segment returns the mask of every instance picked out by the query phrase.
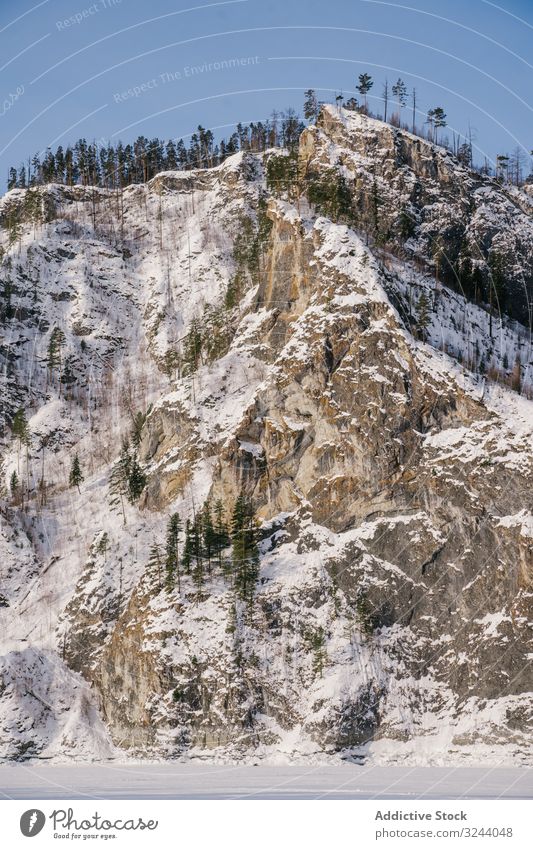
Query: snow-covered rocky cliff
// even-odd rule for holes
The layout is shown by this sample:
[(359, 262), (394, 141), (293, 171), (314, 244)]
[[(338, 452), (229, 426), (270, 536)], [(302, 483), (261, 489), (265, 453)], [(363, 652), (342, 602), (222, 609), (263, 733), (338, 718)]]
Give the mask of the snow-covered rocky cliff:
[[(465, 256), (480, 270), (490, 249), (505, 260), (509, 293), (521, 312), (528, 303), (533, 247), (533, 218), (526, 197), (466, 170), (444, 150), (371, 119), (327, 107), (301, 138), (297, 170), (304, 181), (341, 179), (354, 216), (328, 216), (301, 191), (267, 190), (266, 162), (280, 153), (238, 154), (211, 171), (169, 172), (119, 193), (85, 187), (13, 190), (0, 201), (2, 339), (3, 495), (0, 518), (0, 755), (5, 758), (103, 758), (192, 756), (236, 758), (350, 757), (400, 763), (532, 763), (533, 412), (530, 337), (525, 327), (464, 297), (439, 279)], [(241, 600), (229, 568), (210, 562), (201, 583), (186, 571), (170, 591), (161, 579), (169, 517), (193, 518), (207, 501), (222, 501), (228, 519), (240, 493), (253, 502), (260, 525), (260, 564), (252, 600)], [(139, 500), (110, 507), (110, 477), (135, 420), (138, 460), (147, 481)], [(13, 434), (14, 417), (21, 408), (27, 412), (29, 440)], [(84, 479), (79, 488), (68, 485), (73, 456), (78, 455)]]

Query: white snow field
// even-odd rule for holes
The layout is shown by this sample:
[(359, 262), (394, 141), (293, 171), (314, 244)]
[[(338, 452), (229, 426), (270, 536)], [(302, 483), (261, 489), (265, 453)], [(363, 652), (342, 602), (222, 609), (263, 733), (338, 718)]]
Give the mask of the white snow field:
[(427, 768), (389, 767), (365, 767), (349, 764), (330, 766), (293, 765), (289, 766), (239, 766), (224, 764), (144, 763), (135, 765), (5, 765), (0, 767), (0, 798), (7, 799), (283, 799), (290, 800), (311, 799), (533, 799), (533, 770), (524, 768), (440, 767)]

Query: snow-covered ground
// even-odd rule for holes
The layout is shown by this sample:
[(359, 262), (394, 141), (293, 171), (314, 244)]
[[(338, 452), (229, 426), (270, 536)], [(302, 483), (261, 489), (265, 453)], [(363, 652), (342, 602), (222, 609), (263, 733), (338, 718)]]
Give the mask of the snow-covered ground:
[(133, 765), (56, 766), (48, 765), (14, 765), (0, 767), (0, 795), (6, 799), (59, 799), (64, 798), (129, 799), (142, 798), (177, 799), (397, 799), (533, 799), (533, 770), (505, 768), (418, 768), (364, 767), (348, 764), (333, 766), (241, 766), (181, 763), (154, 763)]

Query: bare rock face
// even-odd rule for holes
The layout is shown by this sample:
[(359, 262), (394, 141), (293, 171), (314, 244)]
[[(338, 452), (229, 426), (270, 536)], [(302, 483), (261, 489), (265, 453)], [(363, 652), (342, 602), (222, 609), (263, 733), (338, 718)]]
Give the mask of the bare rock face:
[[(33, 256), (24, 243), (21, 260), (40, 268), (53, 257), (55, 297), (40, 304), (49, 329), (60, 321), (70, 332), (66, 344), (81, 375), (98, 368), (99, 392), (89, 383), (59, 400), (56, 386), (30, 425), (45, 446), (44, 462), (51, 481), (34, 516), (8, 513), (0, 543), (34, 590), (11, 567), (0, 590), (8, 615), (7, 635), (15, 653), (36, 639), (48, 672), (36, 695), (46, 699), (67, 747), (74, 736), (50, 679), (50, 657), (76, 694), (79, 715), (96, 730), (84, 738), (84, 751), (150, 756), (283, 757), (336, 755), (394, 762), (530, 762), (533, 542), (533, 423), (525, 329), (507, 320), (495, 318), (427, 274), (432, 239), (463, 240), (504, 238), (520, 264), (532, 240), (532, 223), (507, 192), (465, 169), (436, 146), (369, 119), (325, 108), (317, 125), (302, 133), (299, 167), (314, 180), (342, 169), (362, 226), (326, 217), (301, 194), (296, 204), (267, 192), (260, 157), (240, 156), (209, 172), (169, 173), (125, 193), (124, 231), (132, 234), (129, 257), (108, 247), (99, 276), (76, 283), (73, 303), (62, 296), (73, 284), (57, 269), (103, 251), (110, 232), (90, 229), (92, 198), (62, 196), (61, 204), (86, 227), (86, 244), (72, 245), (72, 221), (52, 223)], [(191, 521), (207, 502), (221, 501), (228, 519), (240, 493), (253, 502), (259, 522), (260, 556), (253, 591), (245, 598), (238, 592), (229, 549), (167, 579), (165, 543), (171, 514)], [(109, 474), (137, 409), (143, 422), (134, 447), (147, 479), (140, 501), (109, 497)], [(12, 683), (12, 662), (0, 667), (7, 703), (2, 722), (14, 740), (6, 756), (58, 750), (19, 723), (27, 696)], [(367, 229), (367, 206), (378, 181), (382, 222), (402, 256), (384, 251)], [(65, 467), (76, 445), (86, 474), (80, 493), (65, 486)], [(22, 352), (36, 328), (31, 312), (18, 330)], [(408, 206), (416, 229), (402, 236), (398, 215)], [(16, 443), (4, 456), (7, 476), (18, 461)], [(28, 676), (38, 678), (39, 656), (27, 658)], [(499, 220), (499, 234), (489, 234), (487, 209)], [(241, 293), (235, 305), (222, 303), (230, 286)], [(202, 350), (186, 348), (195, 327)], [(75, 336), (82, 326), (91, 361)], [(421, 323), (419, 302), (425, 296), (429, 314)], [(127, 303), (127, 319), (113, 310)]]
[[(498, 456), (502, 420), (449, 373), (445, 379), (430, 366), (435, 354), (419, 348), (405, 331), (379, 285), (379, 269), (359, 241), (344, 228), (292, 221), (285, 207), (273, 203), (271, 240), (254, 306), (271, 314), (260, 343), (272, 365), (234, 430), (221, 447), (215, 440), (211, 497), (230, 502), (240, 491), (252, 498), (268, 529), (259, 585), (251, 610), (234, 599), (218, 576), (200, 600), (188, 589), (163, 614), (152, 607), (125, 611), (103, 655), (104, 676), (97, 681), (114, 738), (157, 747), (163, 739), (171, 751), (227, 747), (234, 753), (269, 750), (295, 735), (295, 751), (365, 750), (371, 740), (411, 741), (413, 733), (429, 734), (442, 722), (448, 723), (451, 747), (474, 744), (475, 734), (460, 730), (470, 710), (504, 710), (510, 724), (498, 728), (498, 744), (523, 745), (522, 722), (532, 681), (527, 655), (531, 648), (531, 548), (518, 527), (503, 530), (500, 516), (518, 516), (530, 497), (532, 467), (528, 439), (516, 442), (517, 456)], [(137, 696), (137, 681), (151, 681), (159, 697)], [(486, 732), (478, 729), (478, 741), (493, 742), (493, 726)], [(124, 694), (116, 712), (114, 693)]]

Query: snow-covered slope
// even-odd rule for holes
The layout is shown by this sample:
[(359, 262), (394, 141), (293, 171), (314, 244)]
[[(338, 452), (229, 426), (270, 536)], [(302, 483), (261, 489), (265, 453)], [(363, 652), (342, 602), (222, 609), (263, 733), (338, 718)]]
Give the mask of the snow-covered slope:
[[(11, 192), (0, 201), (4, 255), (2, 264), (3, 474), (6, 489), (0, 513), (2, 647), (0, 713), (2, 757), (106, 758), (133, 755), (295, 758), (349, 756), (386, 762), (441, 763), (468, 759), (492, 763), (531, 762), (531, 640), (533, 405), (506, 384), (531, 387), (529, 340), (525, 328), (439, 284), (421, 259), (430, 219), (437, 228), (453, 204), (471, 203), (470, 233), (481, 216), (497, 217), (498, 236), (519, 259), (533, 241), (533, 222), (500, 188), (465, 174), (438, 149), (419, 140), (367, 118), (326, 109), (318, 126), (304, 132), (299, 155), (311, 174), (342, 166), (356, 203), (369, 168), (391, 208), (401, 209), (395, 194), (416, 177), (428, 196), (409, 253), (376, 242), (364, 229), (322, 216), (302, 195), (295, 204), (266, 192), (263, 156), (240, 154), (208, 172), (166, 173), (121, 193), (57, 186), (38, 190), (42, 210), (13, 237), (12, 216), (29, 205), (24, 191)], [(222, 500), (228, 518), (241, 491), (254, 502), (261, 525), (259, 574), (252, 602), (241, 600), (229, 571), (213, 561), (201, 584), (188, 574), (168, 593), (153, 546), (163, 549), (170, 514), (192, 519), (208, 498)], [(139, 413), (138, 457), (148, 481), (137, 504), (110, 507), (110, 472)], [(412, 334), (422, 292), (432, 306), (423, 341)], [(12, 435), (13, 414), (22, 406), (28, 411), (29, 446)], [(80, 490), (68, 483), (73, 455), (78, 454), (84, 475)], [(50, 358), (50, 341), (57, 327), (63, 335), (59, 356)], [(202, 339), (191, 356), (192, 328)], [(15, 471), (20, 488), (8, 491)]]

